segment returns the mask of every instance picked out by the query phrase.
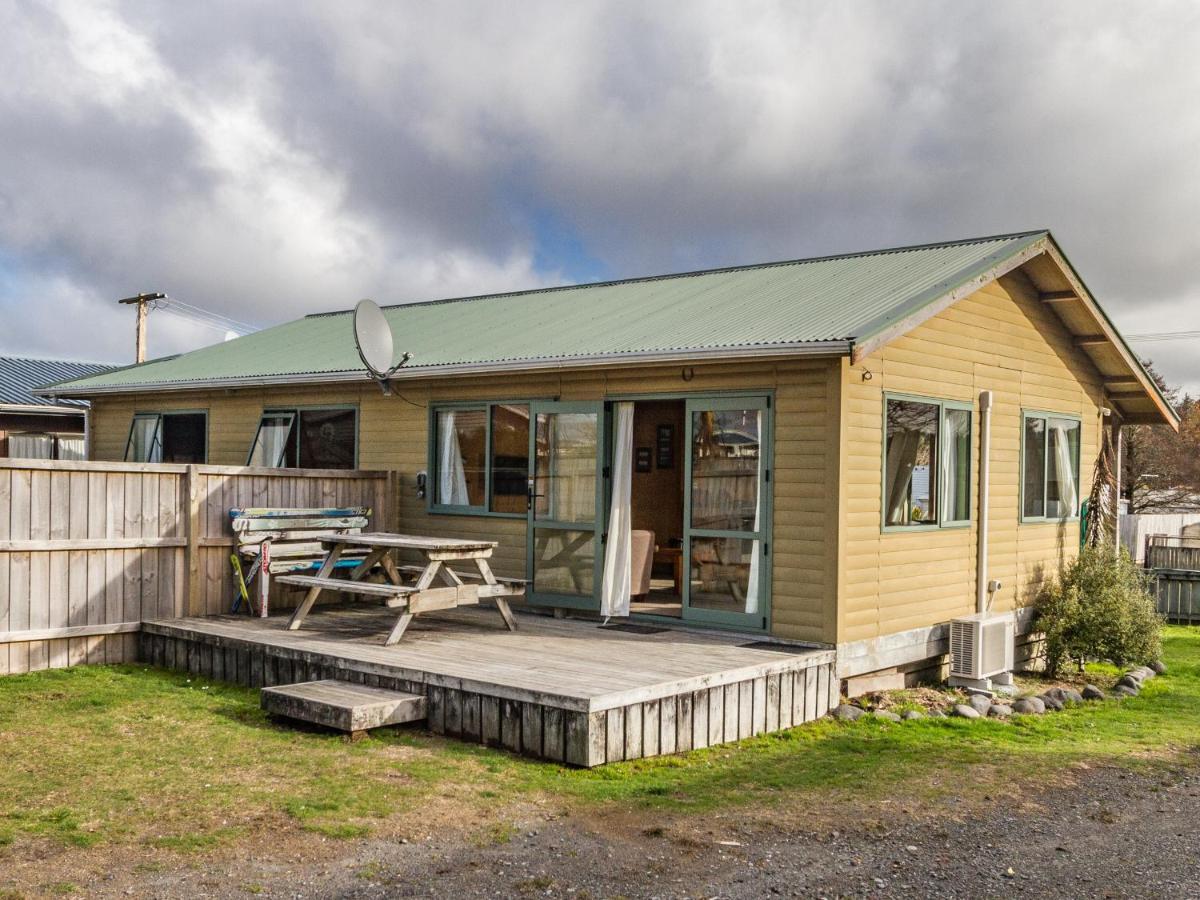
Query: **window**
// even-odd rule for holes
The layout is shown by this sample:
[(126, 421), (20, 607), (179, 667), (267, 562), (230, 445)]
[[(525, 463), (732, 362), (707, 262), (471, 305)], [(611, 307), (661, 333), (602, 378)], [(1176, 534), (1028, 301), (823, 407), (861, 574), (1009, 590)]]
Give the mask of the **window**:
[(203, 412), (174, 412), (170, 413), (138, 413), (133, 417), (124, 460), (136, 462), (200, 463), (206, 462), (207, 414)]
[(1022, 489), (1021, 512), (1023, 521), (1059, 521), (1077, 517), (1079, 508), (1079, 470), (1081, 422), (1077, 419), (1048, 414), (1025, 412), (1023, 416), (1022, 445)]
[(436, 510), (515, 515), (525, 515), (529, 465), (529, 405), (525, 403), (481, 403), (436, 407), (432, 413), (431, 456), (432, 486), (430, 494), (430, 506)]
[(357, 411), (353, 408), (321, 408), (290, 410), (269, 410), (264, 412), (246, 465), (266, 467), (352, 469), (357, 465)]
[(964, 525), (970, 520), (972, 413), (969, 405), (947, 401), (886, 397), (885, 402), (883, 525), (886, 529)]

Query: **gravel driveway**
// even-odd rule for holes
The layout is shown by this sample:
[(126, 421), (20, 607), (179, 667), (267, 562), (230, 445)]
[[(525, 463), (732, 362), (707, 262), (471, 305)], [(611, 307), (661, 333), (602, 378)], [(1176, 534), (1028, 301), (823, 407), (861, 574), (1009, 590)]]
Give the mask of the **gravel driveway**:
[[(779, 807), (663, 819), (650, 812), (550, 816), (534, 811), (517, 820), (515, 827), (440, 838), (386, 841), (273, 843), (269, 833), (250, 840), (257, 846), (220, 858), (166, 866), (136, 862), (136, 851), (90, 860), (61, 855), (62, 868), (71, 870), (79, 887), (94, 895), (176, 897), (500, 897), (645, 898), (798, 896), (803, 897), (1200, 897), (1200, 767), (1188, 766), (1150, 773), (1113, 768), (1078, 769), (1070, 787), (1029, 787), (1002, 798), (972, 797), (920, 814), (885, 802), (818, 810)], [(50, 858), (22, 865), (23, 886), (53, 893)]]

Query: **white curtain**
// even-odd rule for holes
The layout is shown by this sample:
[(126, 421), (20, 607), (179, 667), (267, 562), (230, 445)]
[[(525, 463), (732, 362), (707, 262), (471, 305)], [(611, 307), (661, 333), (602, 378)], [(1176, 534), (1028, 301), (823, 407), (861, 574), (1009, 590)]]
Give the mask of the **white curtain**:
[(918, 431), (901, 431), (890, 436), (887, 450), (886, 471), (888, 489), (886, 522), (893, 525), (906, 524), (911, 520), (911, 510), (909, 506), (909, 489), (912, 472), (916, 462), (921, 436)]
[(248, 464), (252, 466), (275, 467), (283, 467), (286, 447), (293, 423), (294, 416), (273, 416), (265, 416), (261, 421), (256, 445), (252, 453)]
[[(745, 613), (750, 614), (756, 614), (759, 609), (759, 602), (761, 571), (762, 541), (753, 541), (752, 546), (752, 554), (749, 572), (747, 591), (745, 599)], [(760, 451), (756, 481), (754, 531), (759, 532), (761, 527), (762, 505), (762, 474), (761, 470), (762, 460), (761, 444), (762, 430), (762, 411), (759, 411), (756, 432), (760, 437)]]
[(1078, 513), (1079, 499), (1076, 485), (1075, 460), (1072, 445), (1070, 439), (1071, 433), (1079, 428), (1078, 423), (1052, 419), (1047, 422), (1054, 445), (1054, 456), (1049, 462), (1057, 479), (1058, 487), (1059, 509), (1046, 513), (1062, 517), (1073, 516)]
[(31, 433), (9, 434), (8, 441), (8, 454), (10, 458), (33, 459), (53, 459), (54, 439), (52, 435)]
[(442, 504), (465, 506), (469, 505), (469, 498), (464, 466), (455, 420), (455, 412), (449, 411), (440, 414), (441, 422), (441, 444), (439, 452), (438, 482), (438, 502)]
[(85, 438), (81, 436), (60, 436), (57, 438), (58, 450), (58, 459), (63, 460), (76, 460), (81, 461), (85, 459)]
[(601, 597), (601, 616), (629, 616), (632, 580), (631, 497), (634, 403), (622, 402), (615, 405), (615, 430), (613, 446), (612, 495), (608, 523)]

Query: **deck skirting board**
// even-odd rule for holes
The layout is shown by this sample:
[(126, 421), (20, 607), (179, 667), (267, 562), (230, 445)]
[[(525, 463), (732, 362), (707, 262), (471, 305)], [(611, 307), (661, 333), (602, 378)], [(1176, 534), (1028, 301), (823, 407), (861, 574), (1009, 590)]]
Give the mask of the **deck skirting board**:
[(597, 710), (586, 711), (411, 680), (380, 672), (375, 664), (216, 635), (150, 626), (138, 634), (139, 658), (143, 663), (254, 688), (329, 678), (422, 695), (427, 703), (426, 728), (431, 732), (573, 766), (586, 767), (701, 749), (799, 725), (825, 715), (838, 702), (831, 653), (814, 660), (798, 657), (794, 668), (663, 697)]

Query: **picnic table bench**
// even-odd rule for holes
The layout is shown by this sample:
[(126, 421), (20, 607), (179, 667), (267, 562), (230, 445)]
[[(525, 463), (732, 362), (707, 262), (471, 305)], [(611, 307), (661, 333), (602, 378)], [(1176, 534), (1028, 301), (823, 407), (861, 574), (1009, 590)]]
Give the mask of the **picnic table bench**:
[[(316, 575), (289, 574), (279, 577), (280, 583), (309, 588), (288, 624), (288, 630), (297, 630), (322, 592), (328, 590), (377, 598), (387, 607), (402, 610), (385, 641), (386, 646), (399, 641), (415, 614), (476, 604), (482, 599), (493, 600), (507, 628), (515, 632), (516, 624), (507, 600), (525, 594), (525, 580), (510, 578), (498, 578), (491, 570), (488, 560), (496, 546), (495, 542), (384, 533), (355, 532), (325, 535), (319, 539), (327, 553)], [(390, 553), (395, 550), (419, 551), (427, 558), (424, 566), (397, 566)], [(362, 582), (362, 578), (377, 566), (381, 566), (389, 581), (385, 584)], [(348, 554), (355, 560), (347, 578), (335, 578), (331, 575)], [(455, 561), (473, 564), (479, 574), (467, 574), (448, 567), (446, 563)], [(411, 584), (405, 584), (402, 572), (416, 576)]]
[[(371, 512), (370, 507), (343, 507), (339, 508), (251, 508), (230, 510), (231, 523), (237, 545), (231, 559), (237, 593), (233, 606), (234, 613), (244, 601), (250, 612), (266, 617), (268, 613), (268, 596), (272, 575), (320, 569), (326, 558), (326, 551), (320, 539), (336, 534), (357, 534), (367, 526)], [(341, 555), (335, 566), (340, 569), (356, 567), (367, 554), (367, 549), (351, 549)], [(247, 587), (256, 579), (259, 609), (255, 608)]]

